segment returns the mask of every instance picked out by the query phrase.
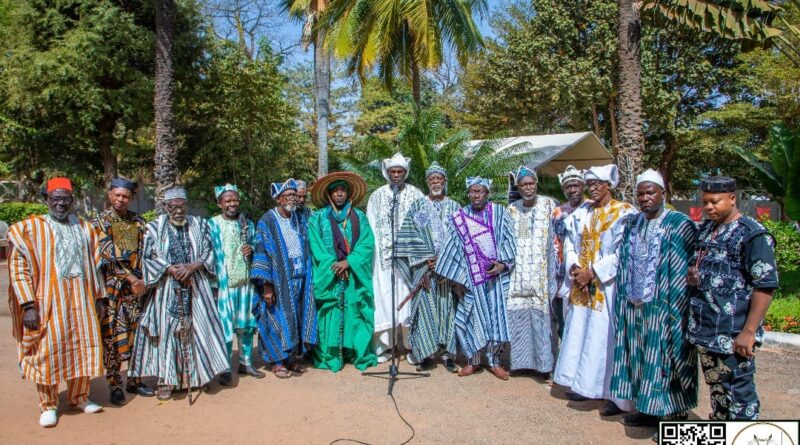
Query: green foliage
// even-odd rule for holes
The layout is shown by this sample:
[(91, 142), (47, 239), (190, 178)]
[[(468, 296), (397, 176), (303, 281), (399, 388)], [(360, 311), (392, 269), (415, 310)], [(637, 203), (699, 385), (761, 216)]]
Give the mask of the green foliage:
[(616, 29), (617, 3), (612, 0), (593, 0), (577, 2), (567, 2), (556, 0), (511, 1), (490, 21), (498, 39), (487, 44), (487, 49), (469, 66), (465, 79), (465, 123), (479, 138), (501, 131), (508, 131), (515, 135), (590, 130), (593, 122), (592, 107), (600, 113), (598, 123), (608, 125), (608, 115), (603, 116), (614, 93), (613, 85), (616, 74)]
[(462, 66), (466, 65), (467, 58), (476, 53), (483, 43), (479, 29), (473, 19), (473, 12), (482, 13), (487, 10), (487, 0), (420, 0), (411, 2), (398, 0), (376, 2), (371, 0), (332, 0), (321, 20), (328, 31), (330, 44), (334, 55), (347, 61), (350, 74), (357, 73), (363, 81), (376, 66), (386, 88), (391, 90), (397, 74), (411, 81), (422, 71), (439, 67), (443, 61), (446, 47), (451, 49)]
[(800, 334), (800, 296), (795, 295), (790, 297), (780, 298), (774, 298), (765, 317), (764, 324), (766, 330)]
[(446, 170), (448, 182), (448, 195), (453, 199), (462, 203), (466, 202), (466, 178), (470, 176), (479, 176), (491, 178), (495, 181), (494, 190), (496, 198), (504, 196), (507, 184), (507, 173), (522, 164), (532, 159), (531, 154), (518, 154), (516, 145), (498, 152), (500, 141), (496, 139), (487, 140), (475, 146), (468, 144), (471, 138), (470, 133), (465, 130), (451, 131), (445, 126), (443, 113), (434, 108), (423, 111), (412, 121), (404, 125), (395, 139), (390, 142), (374, 136), (368, 136), (349, 152), (336, 153), (339, 165), (344, 169), (358, 173), (367, 181), (370, 191), (386, 183), (382, 175), (380, 161), (398, 152), (411, 159), (412, 168), (407, 181), (423, 190), (427, 190), (425, 179), (425, 172), (432, 162), (436, 161)]
[(89, 177), (102, 171), (100, 148), (122, 149), (131, 135), (130, 131), (148, 123), (152, 106), (152, 84), (151, 80), (153, 37), (152, 3), (146, 0), (133, 1), (77, 0), (54, 2), (30, 0), (17, 2), (11, 13), (14, 20), (0, 35), (0, 124), (0, 156), (19, 173), (28, 174), (57, 167), (72, 176)]
[[(770, 233), (775, 237), (776, 241), (775, 254), (779, 272), (796, 272), (800, 273), (800, 232), (794, 224), (776, 221), (764, 220), (762, 222)], [(800, 286), (800, 279), (798, 279), (797, 285)], [(783, 281), (783, 275), (780, 280)]]
[(16, 202), (8, 202), (6, 203), (0, 203), (0, 220), (6, 222), (9, 226), (26, 218), (32, 215), (42, 215), (47, 213), (48, 209), (46, 205), (38, 203)]
[(781, 8), (765, 0), (719, 0), (715, 1), (699, 0), (643, 0), (642, 12), (652, 12), (669, 21), (678, 23), (699, 31), (713, 32), (730, 39), (738, 39), (762, 42), (781, 34), (780, 29), (772, 26), (774, 20)]
[(158, 215), (154, 209), (148, 211), (141, 214), (141, 217), (148, 223), (155, 220), (156, 219)]
[(259, 56), (251, 60), (239, 44), (225, 40), (215, 40), (208, 43), (208, 56), (199, 69), (193, 94), (182, 100), (179, 106), (182, 116), (180, 132), (185, 135), (184, 148), (179, 155), (179, 163), (192, 197), (206, 201), (213, 213), (217, 212), (212, 187), (228, 182), (237, 184), (241, 190), (243, 209), (249, 213), (259, 215), (270, 206), (270, 183), (291, 177), (309, 179), (313, 177), (315, 148), (299, 131), (295, 120), (298, 110), (289, 105), (283, 93), (286, 83), (285, 77), (279, 72), (279, 58), (273, 55), (266, 41), (261, 43)]
[(734, 151), (749, 163), (759, 177), (769, 193), (783, 204), (783, 211), (790, 220), (800, 220), (800, 126), (795, 132), (782, 125), (775, 125), (770, 128), (770, 132), (766, 144), (769, 156), (769, 162), (760, 159), (757, 155), (738, 146), (732, 147)]

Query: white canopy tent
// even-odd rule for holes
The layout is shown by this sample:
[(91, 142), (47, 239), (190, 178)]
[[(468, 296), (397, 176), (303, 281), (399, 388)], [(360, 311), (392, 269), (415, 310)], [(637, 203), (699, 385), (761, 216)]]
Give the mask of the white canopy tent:
[[(604, 165), (613, 162), (613, 156), (593, 132), (580, 132), (559, 134), (522, 136), (499, 139), (497, 143), (496, 154), (508, 150), (512, 150), (516, 153), (531, 153), (531, 159), (525, 163), (528, 167), (536, 168), (540, 174), (554, 177), (565, 170), (569, 164), (579, 169), (586, 169), (595, 165)], [(473, 140), (468, 143), (473, 147), (483, 142), (483, 140)]]

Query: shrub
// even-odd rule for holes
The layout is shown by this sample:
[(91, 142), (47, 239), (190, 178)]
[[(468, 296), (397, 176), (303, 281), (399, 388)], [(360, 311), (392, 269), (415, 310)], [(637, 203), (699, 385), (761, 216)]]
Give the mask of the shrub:
[(762, 222), (765, 226), (776, 239), (776, 246), (775, 251), (776, 261), (780, 272), (792, 272), (800, 270), (800, 231), (792, 224), (782, 222), (766, 220)]
[(26, 218), (32, 215), (40, 215), (45, 214), (49, 211), (46, 205), (38, 203), (16, 202), (0, 203), (0, 220), (5, 221), (9, 226)]
[(773, 300), (764, 321), (764, 329), (771, 331), (794, 333), (800, 334), (800, 297), (792, 296)]
[(154, 209), (148, 211), (141, 214), (141, 217), (148, 223), (156, 219), (157, 215), (155, 210)]

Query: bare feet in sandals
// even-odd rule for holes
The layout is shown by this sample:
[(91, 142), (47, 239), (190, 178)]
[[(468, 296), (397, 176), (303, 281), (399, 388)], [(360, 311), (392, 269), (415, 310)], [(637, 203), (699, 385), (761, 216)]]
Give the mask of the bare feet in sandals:
[(282, 364), (278, 364), (273, 366), (272, 365), (271, 371), (277, 378), (282, 379), (286, 379), (291, 377), (292, 375), (290, 371), (284, 366)]
[(307, 368), (303, 364), (301, 360), (296, 360), (289, 365), (289, 369), (294, 373), (299, 374), (303, 374), (307, 372)]

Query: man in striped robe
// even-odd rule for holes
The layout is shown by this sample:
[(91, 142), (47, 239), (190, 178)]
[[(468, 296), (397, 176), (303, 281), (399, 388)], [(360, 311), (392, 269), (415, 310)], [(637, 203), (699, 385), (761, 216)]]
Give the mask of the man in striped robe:
[(14, 337), (17, 341), (19, 368), (22, 377), (37, 384), (41, 414), (39, 422), (44, 428), (57, 425), (58, 384), (67, 381), (67, 401), (74, 408), (90, 414), (100, 411), (102, 407), (88, 399), (91, 377), (102, 375), (102, 357), (100, 327), (97, 315), (103, 313), (102, 298), (104, 294), (99, 269), (101, 259), (95, 231), (89, 223), (80, 220), (70, 213), (74, 201), (71, 182), (66, 178), (53, 178), (47, 182), (45, 198), (49, 211), (45, 216), (32, 216), (11, 226), (8, 233), (10, 252), (8, 265), (10, 284), (9, 299)]
[(656, 170), (648, 170), (637, 177), (637, 198), (641, 212), (629, 220), (622, 237), (617, 282), (615, 340), (613, 370), (610, 391), (612, 397), (634, 401), (636, 413), (624, 417), (622, 423), (629, 426), (658, 426), (658, 420), (673, 420), (686, 417), (687, 411), (697, 406), (697, 356), (686, 335), (689, 294), (686, 278), (693, 253), (696, 231), (694, 223), (684, 214), (664, 208), (664, 180)]
[[(433, 355), (439, 352), (444, 356), (446, 369), (450, 372), (457, 372), (454, 360), (456, 352), (456, 344), (454, 318), (456, 304), (450, 283), (433, 273), (438, 254), (446, 238), (445, 227), (450, 216), (459, 210), (459, 204), (445, 196), (446, 190), (446, 171), (434, 161), (425, 173), (430, 195), (419, 199), (413, 203), (397, 235), (397, 244), (395, 249), (397, 269), (411, 292), (410, 300), (404, 303), (411, 305), (409, 339), (414, 357), (411, 361), (420, 362), (417, 369), (422, 370), (431, 366)], [(409, 298), (404, 294), (400, 298)]]
[[(155, 288), (154, 296), (146, 303), (136, 336), (130, 375), (135, 377), (158, 376), (157, 397), (161, 400), (171, 399), (174, 388), (201, 387), (229, 368), (223, 328), (219, 318), (211, 287), (215, 270), (213, 249), (207, 221), (188, 215), (187, 193), (183, 188), (171, 188), (164, 193), (166, 214), (147, 224), (142, 261), (145, 285)], [(190, 325), (188, 345), (183, 344), (180, 337), (186, 315)]]
[(311, 261), (305, 221), (296, 211), (296, 181), (290, 178), (285, 183), (272, 183), (272, 196), (279, 205), (264, 214), (258, 224), (252, 273), (252, 280), (261, 296), (253, 305), (259, 331), (259, 349), (264, 360), (275, 376), (282, 379), (291, 377), (292, 372), (301, 374), (306, 371), (302, 363), (302, 355), (311, 349), (317, 342), (316, 310), (312, 290)]
[[(256, 378), (262, 378), (266, 375), (253, 367), (251, 356), (256, 324), (252, 311), (252, 304), (256, 292), (250, 281), (249, 260), (252, 256), (255, 231), (254, 224), (239, 211), (240, 198), (238, 188), (232, 184), (215, 187), (215, 196), (222, 213), (212, 218), (208, 222), (215, 257), (216, 295), (218, 313), (223, 327), (229, 364), (232, 358), (234, 334), (237, 338), (239, 348), (238, 371), (239, 375), (249, 375)], [(230, 369), (220, 375), (218, 382), (224, 386), (231, 386), (232, 376)]]
[(456, 295), (461, 299), (456, 310), (456, 333), (460, 347), (469, 360), (469, 364), (459, 371), (459, 376), (468, 376), (477, 371), (481, 363), (481, 351), (485, 352), (490, 372), (499, 379), (508, 380), (509, 374), (500, 365), (501, 348), (510, 340), (506, 317), (506, 299), (510, 285), (510, 272), (514, 265), (516, 254), (516, 243), (512, 220), (504, 207), (488, 201), (492, 180), (478, 177), (469, 177), (466, 182), (470, 204), (452, 215), (447, 230), (448, 238), (438, 257), (435, 273), (453, 282)]
[(550, 301), (555, 288), (556, 276), (551, 215), (558, 204), (555, 200), (537, 193), (538, 177), (535, 171), (523, 166), (510, 175), (510, 191), (508, 212), (513, 222), (513, 231), (516, 235), (516, 252), (515, 267), (511, 275), (511, 284), (506, 303), (510, 337), (511, 370), (532, 370), (548, 377), (554, 366), (553, 348), (551, 341)]
[[(127, 208), (135, 195), (137, 184), (124, 178), (115, 177), (111, 180), (107, 196), (111, 204), (110, 208), (92, 219), (91, 223), (98, 232), (102, 260), (101, 269), (105, 277), (104, 317), (101, 322), (107, 383), (110, 391), (110, 403), (120, 406), (125, 405), (125, 396), (122, 390), (121, 363), (130, 359), (137, 327), (146, 296), (146, 291), (141, 270), (141, 254), (146, 223), (141, 216)], [(129, 393), (147, 397), (154, 396), (155, 392), (138, 378), (129, 378), (126, 389)]]

